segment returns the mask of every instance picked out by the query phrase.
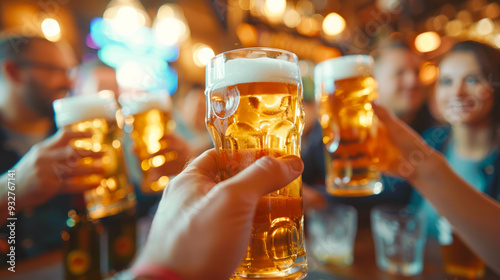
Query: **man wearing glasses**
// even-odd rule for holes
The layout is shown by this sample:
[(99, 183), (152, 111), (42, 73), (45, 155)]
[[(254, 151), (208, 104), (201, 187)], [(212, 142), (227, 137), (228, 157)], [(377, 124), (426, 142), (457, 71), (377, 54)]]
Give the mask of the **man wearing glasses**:
[(87, 174), (103, 174), (102, 168), (67, 168), (61, 176), (56, 167), (64, 166), (76, 152), (69, 144), (71, 139), (86, 137), (81, 134), (61, 130), (56, 132), (52, 104), (54, 100), (64, 97), (73, 88), (72, 70), (77, 61), (61, 46), (42, 38), (17, 36), (4, 39), (0, 43), (0, 222), (4, 226), (0, 233), (0, 258), (2, 265), (6, 265), (4, 250), (15, 244), (8, 243), (6, 223), (8, 216), (8, 184), (9, 174), (15, 174), (15, 213), (17, 217), (15, 243), (17, 261), (40, 254), (59, 247), (61, 243), (60, 233), (64, 226), (69, 208), (69, 193), (77, 193), (93, 187), (89, 185), (76, 185), (68, 179), (75, 172)]

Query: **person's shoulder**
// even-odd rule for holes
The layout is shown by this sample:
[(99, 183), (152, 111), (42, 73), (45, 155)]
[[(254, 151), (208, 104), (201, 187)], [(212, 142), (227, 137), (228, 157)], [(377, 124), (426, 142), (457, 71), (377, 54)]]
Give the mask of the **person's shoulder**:
[(424, 131), (421, 135), (423, 139), (427, 142), (427, 144), (434, 148), (438, 150), (446, 143), (450, 135), (451, 129), (452, 128), (448, 125), (441, 125), (437, 126), (434, 126)]

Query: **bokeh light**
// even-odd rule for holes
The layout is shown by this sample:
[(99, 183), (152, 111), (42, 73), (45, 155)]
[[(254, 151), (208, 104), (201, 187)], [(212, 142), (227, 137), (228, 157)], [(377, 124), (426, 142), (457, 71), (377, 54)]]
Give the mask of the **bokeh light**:
[(415, 45), (416, 49), (420, 52), (428, 52), (436, 50), (440, 45), (441, 43), (441, 39), (439, 35), (435, 32), (425, 32), (418, 35), (415, 40)]
[(476, 30), (478, 34), (483, 35), (487, 35), (493, 32), (494, 28), (494, 24), (492, 20), (488, 18), (484, 18), (480, 20), (479, 20), (476, 26)]
[(58, 22), (54, 19), (50, 18), (47, 18), (42, 21), (41, 26), (42, 31), (47, 40), (53, 41), (57, 41), (60, 40), (61, 36), (61, 30)]
[(340, 33), (345, 29), (346, 25), (346, 23), (343, 17), (336, 13), (331, 13), (326, 16), (326, 17), (323, 22), (323, 25), (322, 25), (324, 33), (330, 36), (332, 36), (336, 35)]
[(198, 43), (193, 46), (193, 60), (197, 66), (202, 67), (206, 65), (209, 61), (209, 60), (215, 56), (215, 54), (213, 50), (208, 46), (204, 44)]

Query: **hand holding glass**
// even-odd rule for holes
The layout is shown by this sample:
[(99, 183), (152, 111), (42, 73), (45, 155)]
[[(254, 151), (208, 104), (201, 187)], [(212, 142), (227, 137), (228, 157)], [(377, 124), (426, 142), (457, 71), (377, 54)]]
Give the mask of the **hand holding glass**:
[(87, 176), (76, 178), (85, 182), (95, 182), (96, 188), (85, 192), (85, 198), (87, 205), (87, 209), (91, 218), (95, 219), (115, 214), (135, 206), (135, 194), (132, 187), (128, 182), (121, 141), (122, 131), (118, 126), (115, 116), (117, 107), (113, 94), (108, 92), (97, 95), (84, 95), (68, 97), (54, 101), (55, 118), (58, 128), (66, 127), (72, 131), (79, 132), (89, 131), (93, 133), (92, 138), (78, 139), (73, 142), (73, 146), (83, 152), (72, 161), (75, 169), (79, 165), (91, 166), (97, 163), (95, 159), (85, 156), (85, 150), (104, 153), (99, 162), (106, 168), (106, 174), (104, 178), (98, 178)]
[(158, 179), (154, 178), (150, 171), (151, 168), (158, 168), (166, 163), (177, 159), (177, 152), (171, 151), (165, 154), (155, 154), (169, 146), (169, 143), (163, 139), (165, 135), (170, 135), (175, 128), (175, 123), (172, 119), (171, 114), (171, 103), (169, 94), (161, 94), (144, 93), (134, 96), (120, 96), (119, 100), (122, 107), (122, 111), (125, 118), (125, 131), (128, 132), (134, 144), (136, 153), (140, 163), (140, 167), (143, 172), (144, 176), (141, 186), (142, 193), (152, 193), (162, 191), (169, 181), (168, 175), (175, 175), (173, 174), (166, 174)]
[[(208, 63), (206, 70), (207, 127), (214, 141), (218, 159), (219, 177), (225, 180), (235, 175), (263, 156), (279, 157), (286, 155), (300, 155), (300, 139), (304, 122), (304, 115), (302, 107), (302, 88), (296, 56), (289, 52), (273, 49), (253, 48), (226, 52), (218, 55)], [(251, 236), (246, 257), (234, 274), (233, 279), (254, 278), (277, 279), (302, 279), (306, 276), (307, 268), (303, 237), (302, 183), (300, 176), (286, 187), (262, 197), (259, 201), (253, 223)]]
[(346, 196), (360, 196), (378, 194), (383, 190), (377, 166), (379, 159), (377, 152), (378, 146), (382, 144), (377, 137), (377, 119), (372, 109), (371, 103), (377, 96), (375, 80), (372, 76), (373, 60), (370, 56), (362, 55), (352, 55), (328, 60), (317, 65), (315, 69), (315, 89), (319, 115), (319, 121), (323, 129), (323, 142), (326, 148), (325, 157), (327, 175), (326, 179), (327, 191), (333, 195)]

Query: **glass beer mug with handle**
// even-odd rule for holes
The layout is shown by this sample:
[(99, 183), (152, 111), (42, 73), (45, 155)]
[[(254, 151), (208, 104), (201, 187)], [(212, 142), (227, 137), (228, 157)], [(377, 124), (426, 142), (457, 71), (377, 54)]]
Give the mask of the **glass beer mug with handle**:
[(440, 216), (437, 222), (438, 232), (438, 240), (440, 244), (443, 264), (446, 274), (453, 277), (467, 279), (479, 279), (484, 277), (486, 265), (484, 261), (472, 250), (469, 247), (455, 232), (447, 219)]
[(376, 82), (372, 75), (373, 59), (366, 55), (351, 55), (325, 61), (317, 65), (315, 69), (315, 92), (318, 105), (319, 119), (323, 132), (323, 141), (325, 145), (326, 179), (327, 191), (331, 194), (341, 196), (360, 196), (377, 194), (382, 191), (382, 185), (377, 167), (379, 163), (379, 144), (377, 119), (372, 109), (371, 102), (377, 98)]
[(171, 151), (165, 154), (155, 154), (168, 146), (168, 142), (163, 137), (174, 132), (175, 124), (171, 116), (171, 103), (170, 96), (166, 94), (141, 93), (141, 94), (130, 96), (124, 95), (120, 96), (119, 101), (122, 107), (122, 112), (125, 118), (125, 130), (130, 136), (134, 144), (136, 153), (144, 176), (140, 189), (144, 193), (148, 194), (158, 192), (163, 190), (171, 179), (166, 175), (175, 175), (173, 174), (166, 174), (158, 178), (153, 178), (150, 169), (159, 167), (170, 161), (177, 159), (177, 152)]
[[(304, 124), (304, 114), (302, 106), (302, 87), (296, 55), (282, 50), (262, 48), (251, 48), (231, 51), (217, 55), (207, 64), (206, 73), (207, 127), (215, 144), (220, 178), (224, 180), (233, 176), (263, 156), (279, 157), (285, 155), (300, 155), (300, 139)], [(307, 273), (307, 265), (303, 234), (302, 177), (298, 178), (282, 189), (263, 196), (258, 203), (252, 227), (251, 239), (244, 259), (233, 275), (233, 279), (259, 278), (272, 279), (303, 279)]]
[(112, 92), (102, 92), (97, 95), (85, 95), (73, 96), (55, 100), (53, 104), (55, 115), (56, 124), (58, 128), (66, 127), (72, 131), (79, 132), (87, 131), (92, 133), (92, 137), (74, 140), (72, 145), (82, 152), (77, 157), (71, 160), (71, 168), (76, 168), (80, 165), (96, 165), (95, 159), (85, 156), (85, 151), (103, 152), (103, 156), (100, 160), (106, 171), (105, 177), (97, 178), (92, 178), (85, 176), (74, 178), (83, 182), (96, 182), (96, 188), (85, 192), (84, 194), (87, 206), (87, 210), (91, 218), (96, 219), (115, 214), (135, 206), (136, 202), (134, 191), (128, 181), (121, 143), (122, 131), (118, 126), (115, 116), (117, 105)]

